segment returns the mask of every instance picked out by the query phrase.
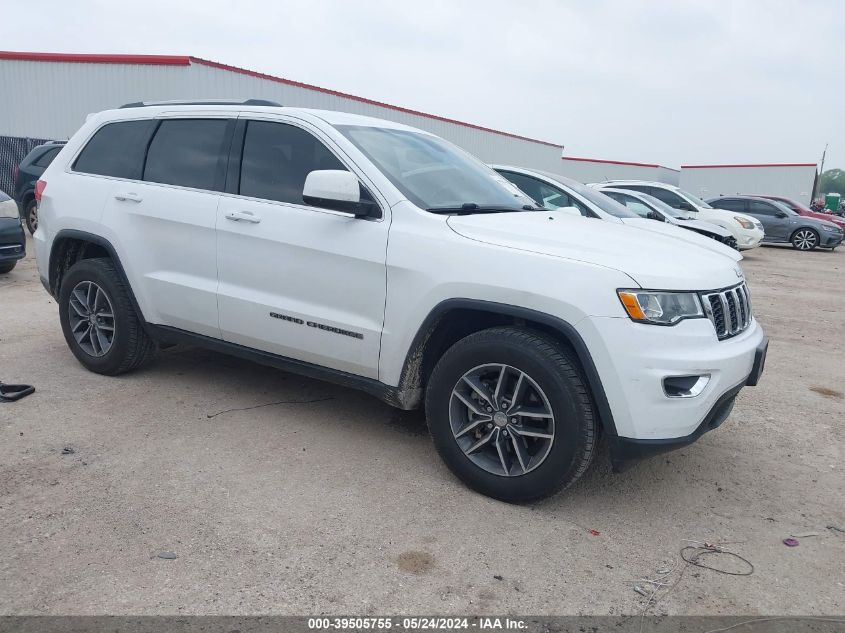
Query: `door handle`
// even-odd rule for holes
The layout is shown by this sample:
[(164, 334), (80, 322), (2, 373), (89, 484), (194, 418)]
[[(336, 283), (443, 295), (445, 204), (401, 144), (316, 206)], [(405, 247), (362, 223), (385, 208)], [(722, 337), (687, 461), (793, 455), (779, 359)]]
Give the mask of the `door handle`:
[(261, 219), (259, 216), (257, 216), (250, 212), (244, 211), (232, 211), (225, 214), (226, 219), (238, 222), (243, 221), (243, 222), (256, 223), (254, 224), (260, 223)]
[(114, 197), (119, 201), (128, 201), (138, 203), (142, 202), (142, 197), (136, 193), (132, 192), (124, 192), (120, 193), (116, 193)]

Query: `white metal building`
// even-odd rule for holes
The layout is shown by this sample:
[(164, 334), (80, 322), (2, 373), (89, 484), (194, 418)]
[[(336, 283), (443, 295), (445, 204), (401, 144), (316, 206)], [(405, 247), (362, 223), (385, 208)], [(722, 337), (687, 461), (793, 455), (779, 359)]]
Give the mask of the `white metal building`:
[(817, 165), (813, 163), (788, 163), (786, 164), (744, 164), (722, 165), (683, 165), (680, 174), (680, 187), (704, 199), (712, 198), (722, 195), (745, 194), (776, 195), (790, 198), (807, 206), (811, 201), (817, 176)]
[(680, 172), (675, 169), (656, 164), (563, 156), (562, 161), (563, 165), (561, 174), (584, 183), (598, 182), (615, 179), (632, 179), (664, 182), (668, 184), (678, 185)]
[(336, 110), (388, 119), (430, 131), (453, 142), (487, 162), (511, 164), (561, 173), (561, 145), (450, 119), (189, 56), (59, 54), (53, 53), (0, 52), (0, 84), (4, 90), (0, 102), (0, 189), (10, 190), (12, 169), (30, 149), (44, 140), (69, 138), (81, 125), (89, 113), (117, 107), (130, 102), (180, 99), (247, 98), (267, 99), (291, 106)]

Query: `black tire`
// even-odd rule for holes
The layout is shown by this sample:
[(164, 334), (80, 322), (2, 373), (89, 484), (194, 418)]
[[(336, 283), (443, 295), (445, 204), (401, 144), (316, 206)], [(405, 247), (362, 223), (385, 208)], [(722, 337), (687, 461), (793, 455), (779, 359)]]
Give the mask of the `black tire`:
[[(127, 289), (111, 260), (107, 258), (84, 259), (73, 265), (62, 278), (59, 296), (60, 320), (65, 339), (72, 352), (83, 366), (93, 372), (106, 375), (116, 375), (139, 368), (154, 358), (157, 346), (144, 330), (140, 320), (134, 309)], [(113, 340), (107, 352), (101, 356), (93, 356), (85, 350), (72, 334), (69, 316), (71, 292), (80, 282), (93, 282), (105, 292), (114, 314), (114, 325)]]
[[(453, 345), (438, 362), (427, 385), (425, 406), (428, 424), (436, 449), (451, 471), (469, 487), (488, 496), (509, 502), (524, 502), (552, 495), (577, 481), (587, 469), (593, 459), (598, 439), (598, 422), (591, 399), (577, 363), (555, 340), (539, 332), (511, 327), (496, 327), (470, 335)], [(465, 373), (485, 364), (504, 364), (525, 373), (541, 388), (547, 398), (554, 416), (554, 436), (545, 458), (532, 470), (513, 476), (489, 472), (472, 461), (464, 452), (455, 438), (450, 420), (452, 393)]]
[(795, 231), (791, 237), (790, 241), (794, 249), (805, 251), (812, 251), (819, 245), (820, 239), (819, 234), (813, 229), (803, 227)]
[(37, 202), (33, 199), (28, 202), (24, 211), (24, 219), (30, 235), (34, 234), (35, 230), (37, 229), (38, 217)]
[(17, 261), (13, 261), (5, 264), (0, 264), (0, 274), (5, 274), (10, 272), (14, 269), (17, 264)]

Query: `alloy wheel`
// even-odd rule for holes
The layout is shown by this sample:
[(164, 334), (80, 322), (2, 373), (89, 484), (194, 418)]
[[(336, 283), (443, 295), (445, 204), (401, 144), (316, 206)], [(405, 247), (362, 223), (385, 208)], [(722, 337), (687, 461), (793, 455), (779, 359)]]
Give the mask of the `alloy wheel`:
[(455, 440), (465, 456), (477, 466), (494, 475), (511, 477), (526, 474), (541, 465), (551, 450), (555, 433), (554, 415), (548, 398), (536, 382), (523, 370), (504, 364), (486, 364), (474, 368), (464, 374), (452, 390), (449, 413), (451, 429)]
[(27, 218), (29, 227), (33, 234), (38, 227), (38, 204), (32, 204), (28, 211)]
[(115, 330), (114, 310), (108, 296), (104, 290), (94, 282), (88, 281), (82, 281), (77, 284), (70, 293), (68, 316), (72, 334), (79, 345), (87, 354), (96, 357), (104, 356), (111, 348), (114, 340)]
[(793, 244), (800, 250), (810, 250), (815, 247), (817, 239), (815, 233), (810, 230), (805, 229), (797, 232), (793, 239)]

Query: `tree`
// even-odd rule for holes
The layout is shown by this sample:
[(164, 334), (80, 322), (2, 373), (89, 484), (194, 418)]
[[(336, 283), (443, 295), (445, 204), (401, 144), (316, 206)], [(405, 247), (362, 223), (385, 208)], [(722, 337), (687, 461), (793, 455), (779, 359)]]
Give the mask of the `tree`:
[(821, 174), (819, 182), (819, 192), (822, 196), (827, 193), (840, 193), (845, 199), (845, 171), (841, 169), (831, 169), (826, 171)]

